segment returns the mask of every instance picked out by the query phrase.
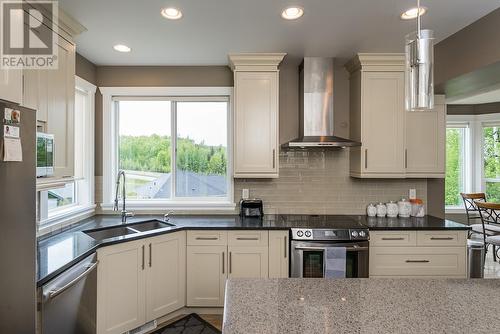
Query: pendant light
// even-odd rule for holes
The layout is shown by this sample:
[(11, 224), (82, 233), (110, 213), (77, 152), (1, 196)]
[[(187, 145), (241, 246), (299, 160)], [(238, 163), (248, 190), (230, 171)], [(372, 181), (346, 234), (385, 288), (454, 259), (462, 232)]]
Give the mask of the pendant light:
[(433, 75), (434, 69), (433, 49), (434, 45), (433, 30), (421, 30), (421, 19), (420, 0), (417, 0), (417, 31), (406, 36), (406, 44), (405, 48), (406, 54), (406, 95), (405, 102), (407, 111), (419, 111), (432, 110), (434, 107), (434, 79)]

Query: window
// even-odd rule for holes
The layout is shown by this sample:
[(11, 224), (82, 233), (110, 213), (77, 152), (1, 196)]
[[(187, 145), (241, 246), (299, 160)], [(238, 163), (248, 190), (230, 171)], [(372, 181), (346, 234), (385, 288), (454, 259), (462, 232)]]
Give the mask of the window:
[(482, 132), (483, 154), (483, 176), (484, 174), (483, 185), (488, 201), (496, 202), (500, 202), (500, 126), (496, 125), (491, 125), (487, 126), (483, 126)]
[(445, 203), (447, 212), (463, 212), (463, 203), (459, 192), (484, 192), (489, 202), (500, 202), (500, 114), (485, 114), (483, 115), (447, 115), (446, 150)]
[(445, 190), (445, 205), (449, 207), (458, 207), (462, 205), (462, 201), (460, 193), (465, 191), (465, 181), (466, 175), (465, 171), (466, 167), (466, 156), (465, 152), (466, 148), (466, 133), (467, 129), (465, 126), (451, 125), (447, 127), (446, 134), (446, 167)]
[(76, 203), (75, 184), (74, 182), (66, 184), (64, 187), (49, 190), (47, 191), (48, 201), (48, 206), (49, 214), (55, 210), (58, 209), (75, 204)]
[(103, 141), (103, 209), (110, 210), (115, 197), (116, 185), (116, 177), (119, 170), (124, 170), (126, 175), (126, 193), (129, 207), (133, 210), (146, 210), (150, 208), (173, 209), (177, 208), (204, 209), (234, 209), (233, 186), (231, 172), (231, 156), (230, 99), (233, 89), (229, 87), (133, 87), (135, 88), (102, 88), (103, 98), (103, 125), (105, 129)]

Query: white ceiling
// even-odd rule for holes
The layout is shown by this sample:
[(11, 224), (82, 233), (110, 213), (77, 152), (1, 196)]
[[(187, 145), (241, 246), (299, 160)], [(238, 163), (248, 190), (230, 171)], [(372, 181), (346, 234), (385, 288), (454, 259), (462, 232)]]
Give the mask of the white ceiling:
[(474, 95), (464, 97), (460, 97), (447, 100), (447, 104), (476, 104), (493, 103), (500, 102), (500, 87), (496, 86), (497, 87), (490, 87)]
[[(402, 11), (414, 6), (416, 1), (411, 0), (59, 0), (60, 6), (89, 30), (76, 37), (78, 52), (97, 65), (227, 65), (227, 54), (231, 52), (287, 52), (290, 58), (298, 60), (304, 56), (331, 56), (348, 59), (357, 52), (403, 52), (404, 35), (414, 30), (414, 21), (403, 21), (398, 18)], [(434, 29), (437, 42), (454, 33), (500, 6), (500, 2), (493, 0), (423, 0), (422, 5), (430, 9), (423, 19), (423, 28)], [(281, 9), (291, 4), (300, 4), (306, 12), (300, 20), (286, 21), (280, 18)], [(182, 19), (175, 21), (166, 20), (160, 14), (160, 9), (167, 6), (173, 6), (181, 9), (184, 15)], [(112, 49), (113, 44), (127, 44), (133, 51), (127, 54), (118, 53)]]

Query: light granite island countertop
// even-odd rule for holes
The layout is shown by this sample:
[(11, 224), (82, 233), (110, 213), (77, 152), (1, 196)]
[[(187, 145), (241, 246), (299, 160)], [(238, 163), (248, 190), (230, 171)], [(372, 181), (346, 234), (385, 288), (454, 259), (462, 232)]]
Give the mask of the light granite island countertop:
[(365, 334), (386, 333), (402, 333), (406, 334), (419, 333), (500, 333), (500, 279), (477, 279), (473, 280), (459, 279), (307, 279), (292, 278), (288, 279), (231, 279), (227, 280), (223, 327), (223, 334), (306, 333), (310, 334), (333, 333), (361, 333)]

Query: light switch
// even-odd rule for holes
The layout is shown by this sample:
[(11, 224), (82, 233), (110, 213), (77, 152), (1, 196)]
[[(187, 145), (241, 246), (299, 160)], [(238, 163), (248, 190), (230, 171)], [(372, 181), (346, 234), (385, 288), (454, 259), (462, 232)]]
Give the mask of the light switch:
[(249, 197), (249, 189), (242, 189), (242, 199), (248, 199)]
[(409, 199), (416, 199), (416, 189), (409, 189)]

